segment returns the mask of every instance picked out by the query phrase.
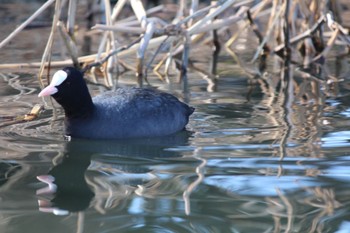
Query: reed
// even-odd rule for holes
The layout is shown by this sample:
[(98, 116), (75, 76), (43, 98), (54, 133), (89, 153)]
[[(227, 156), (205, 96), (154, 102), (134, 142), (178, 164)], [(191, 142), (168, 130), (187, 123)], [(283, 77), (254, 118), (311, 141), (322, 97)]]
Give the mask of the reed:
[[(67, 24), (59, 18), (65, 7), (63, 1), (56, 0), (55, 13), (52, 23), (51, 33), (41, 62), (9, 64), (0, 64), (0, 68), (16, 68), (27, 67), (40, 68), (39, 76), (42, 80), (44, 69), (69, 65), (79, 66), (85, 71), (96, 73), (100, 70), (105, 78), (105, 85), (112, 86), (119, 69), (132, 69), (140, 78), (146, 78), (149, 70), (153, 67), (153, 71), (163, 80), (169, 82), (171, 74), (179, 74), (185, 84), (188, 68), (198, 73), (208, 82), (207, 92), (215, 91), (217, 77), (215, 63), (209, 72), (195, 66), (191, 61), (198, 49), (215, 44), (216, 50), (211, 54), (214, 61), (220, 49), (232, 56), (233, 62), (242, 68), (252, 86), (256, 83), (266, 97), (263, 110), (258, 115), (265, 114), (271, 124), (280, 126), (276, 130), (268, 132), (279, 146), (275, 153), (282, 160), (287, 156), (291, 157), (305, 154), (310, 157), (322, 157), (323, 153), (320, 147), (320, 128), (325, 127), (318, 121), (324, 113), (317, 108), (325, 105), (325, 96), (337, 96), (335, 84), (344, 80), (323, 71), (322, 78), (307, 70), (315, 66), (320, 70), (330, 57), (349, 53), (350, 40), (349, 31), (345, 26), (344, 11), (341, 6), (345, 1), (330, 1), (326, 5), (325, 1), (311, 0), (305, 1), (271, 0), (256, 1), (250, 0), (228, 0), (214, 1), (206, 6), (194, 0), (188, 9), (184, 0), (180, 0), (175, 13), (168, 15), (175, 6), (171, 4), (159, 5), (147, 10), (142, 1), (136, 0), (120, 0), (112, 7), (109, 1), (99, 1), (104, 4), (105, 24), (97, 23), (87, 30), (86, 34), (99, 33), (101, 36), (95, 53), (81, 56), (77, 50), (80, 31), (73, 30), (79, 24), (75, 17), (80, 5), (74, 5), (74, 0), (69, 1)], [(288, 232), (294, 227), (306, 228), (305, 221), (312, 221), (312, 228), (304, 232), (321, 232), (325, 225), (325, 218), (341, 205), (331, 189), (314, 187), (306, 190), (309, 196), (296, 201), (304, 203), (307, 208), (311, 210), (308, 214), (294, 212), (293, 206), (295, 199), (289, 197), (280, 190), (276, 190), (276, 197), (266, 197), (267, 211), (260, 213), (274, 217), (276, 233), (280, 228)], [(186, 214), (191, 214), (190, 197), (193, 191), (203, 181), (206, 162), (201, 156), (199, 147), (194, 156), (200, 163), (196, 169), (197, 179), (187, 185), (183, 193)], [(238, 39), (244, 36), (244, 31), (248, 31), (256, 37), (255, 52), (247, 60), (234, 50)], [(57, 34), (65, 41), (65, 50), (71, 55), (69, 59), (51, 60), (52, 45)], [(15, 38), (23, 28), (54, 1), (47, 2), (24, 23), (0, 43), (0, 48)], [(264, 175), (283, 175), (283, 165), (276, 170), (258, 170)], [(145, 196), (148, 192), (158, 193), (157, 186), (152, 185), (136, 191)], [(272, 59), (278, 72), (267, 72), (267, 58)], [(244, 210), (230, 217), (239, 219), (248, 218)], [(304, 146), (296, 147), (292, 146), (296, 139), (307, 141)], [(131, 15), (125, 16), (121, 13), (130, 5)], [(350, 192), (337, 193), (347, 201)], [(316, 171), (310, 168), (304, 176), (313, 176)], [(134, 56), (135, 62), (131, 64), (123, 60)], [(128, 38), (127, 42), (120, 44), (118, 38)], [(104, 210), (101, 203), (96, 203), (96, 209)], [(261, 141), (265, 140), (267, 130), (261, 134)], [(260, 204), (261, 200), (251, 200), (249, 204), (253, 203)], [(98, 184), (94, 184), (95, 190), (101, 190)], [(298, 76), (302, 81), (296, 81), (293, 76)], [(32, 112), (27, 117), (33, 117), (37, 112)], [(254, 221), (257, 216), (249, 215)], [(294, 102), (302, 103), (293, 107)], [(237, 196), (241, 203), (242, 197)], [(167, 11), (167, 17), (162, 18)], [(20, 121), (26, 120), (24, 116)]]
[[(203, 46), (214, 44), (218, 47), (222, 42), (226, 51), (230, 52), (232, 46), (240, 36), (242, 30), (248, 30), (254, 33), (256, 37), (256, 51), (252, 57), (251, 62), (260, 64), (262, 59), (275, 56), (306, 67), (318, 62), (327, 60), (336, 45), (344, 47), (347, 53), (350, 45), (349, 30), (343, 26), (341, 1), (332, 1), (328, 4), (314, 0), (307, 1), (271, 0), (258, 1), (248, 0), (239, 0), (213, 1), (208, 6), (195, 0), (188, 5), (187, 1), (179, 1), (179, 6), (172, 4), (159, 5), (147, 10), (143, 0), (127, 0), (119, 1), (112, 7), (109, 0), (103, 1), (105, 24), (97, 23), (85, 33), (103, 33), (95, 54), (80, 56), (76, 48), (80, 42), (74, 39), (80, 37), (74, 29), (79, 26), (76, 19), (77, 9), (85, 6), (83, 2), (56, 0), (55, 13), (52, 23), (51, 33), (40, 66), (39, 77), (43, 77), (43, 69), (52, 66), (61, 66), (71, 64), (89, 69), (93, 67), (102, 67), (103, 73), (106, 78), (106, 85), (112, 86), (118, 74), (118, 70), (124, 67), (125, 62), (119, 60), (126, 56), (136, 56), (133, 69), (138, 77), (146, 77), (149, 69), (153, 66), (156, 72), (161, 75), (163, 80), (170, 80), (162, 76), (172, 73), (180, 73), (182, 78), (186, 77), (193, 51)], [(65, 43), (67, 52), (71, 58), (67, 60), (60, 60), (51, 61), (50, 56), (57, 29)], [(0, 43), (0, 49), (13, 39), (27, 25), (54, 1), (47, 2), (24, 23)], [(0, 64), (0, 68), (9, 67), (37, 67), (39, 63), (20, 63), (16, 64)], [(119, 44), (117, 38), (129, 38), (138, 38), (129, 44)], [(64, 9), (68, 9), (65, 28), (63, 22), (59, 22), (61, 13)], [(163, 12), (169, 12), (177, 6), (177, 12), (165, 18)], [(127, 17), (121, 14), (128, 6), (131, 11)], [(170, 70), (179, 68), (179, 72)], [(176, 67), (170, 63), (177, 63)], [(160, 72), (163, 67), (165, 72)]]

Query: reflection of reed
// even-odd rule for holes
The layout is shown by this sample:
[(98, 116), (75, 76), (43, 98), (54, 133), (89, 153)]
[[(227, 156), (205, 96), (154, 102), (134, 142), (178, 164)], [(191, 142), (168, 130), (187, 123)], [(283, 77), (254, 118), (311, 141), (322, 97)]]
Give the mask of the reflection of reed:
[(118, 185), (108, 182), (104, 179), (100, 179), (98, 176), (96, 177), (89, 175), (87, 178), (87, 182), (92, 188), (92, 189), (95, 194), (94, 202), (92, 204), (97, 211), (103, 214), (105, 214), (107, 210), (118, 208), (120, 209), (125, 208), (127, 203), (125, 201), (133, 192), (135, 189), (134, 187), (126, 185)]
[[(9, 83), (7, 84), (15, 90), (18, 90), (19, 92), (18, 94), (14, 95), (11, 96), (13, 102), (17, 100), (24, 95), (29, 95), (35, 92), (36, 90), (36, 88), (32, 88), (27, 85), (22, 81), (21, 80), (21, 76), (16, 74), (6, 74), (0, 73), (0, 77), (4, 79), (4, 80)], [(28, 104), (27, 102), (26, 104)]]
[(194, 152), (193, 157), (197, 159), (202, 162), (196, 167), (196, 173), (198, 176), (198, 177), (195, 181), (188, 185), (188, 186), (184, 192), (183, 193), (183, 197), (185, 205), (185, 211), (186, 215), (189, 215), (191, 212), (190, 200), (190, 196), (194, 189), (199, 185), (200, 185), (204, 178), (204, 170), (207, 163), (207, 160), (203, 158), (200, 157), (201, 148), (199, 147), (197, 148), (196, 148)]
[[(273, 59), (275, 66), (266, 70), (253, 70), (239, 58), (233, 50), (227, 49), (233, 57), (247, 74), (253, 84), (258, 84), (265, 96), (262, 101), (262, 105), (268, 108), (267, 118), (269, 122), (269, 126), (278, 129), (269, 132), (270, 139), (275, 141), (274, 144), (280, 145), (279, 152), (279, 157), (298, 155), (302, 154), (314, 157), (322, 157), (321, 144), (321, 139), (325, 125), (329, 123), (324, 116), (328, 112), (332, 113), (332, 107), (326, 104), (326, 98), (337, 96), (339, 92), (339, 81), (334, 81), (334, 77), (329, 72), (329, 70), (316, 66), (309, 69), (302, 69), (298, 68), (294, 65), (284, 64)], [(261, 109), (256, 109), (255, 115), (261, 115)], [(342, 67), (337, 67), (342, 71)], [(291, 148), (290, 145), (296, 145)]]
[[(176, 202), (177, 196), (182, 192), (183, 194), (184, 210), (187, 215), (191, 214), (190, 201), (190, 195), (194, 190), (204, 179), (203, 170), (206, 163), (204, 159), (198, 159), (203, 162), (196, 167), (196, 173), (198, 174), (198, 178), (194, 182), (185, 181), (183, 175), (175, 175), (170, 179), (168, 178), (165, 180), (161, 178), (163, 169), (161, 164), (156, 166), (154, 171), (135, 172), (116, 169), (111, 167), (109, 172), (111, 176), (110, 180), (105, 174), (102, 176), (90, 171), (87, 174), (87, 181), (96, 195), (92, 203), (95, 209), (102, 213), (112, 210), (128, 208), (131, 197), (135, 195), (135, 194), (144, 200), (151, 199), (159, 199), (164, 198), (168, 199), (169, 203)], [(96, 167), (90, 167), (89, 169), (101, 171), (101, 166), (106, 166), (106, 164), (96, 164)], [(148, 206), (151, 212), (155, 210), (153, 208), (162, 208), (160, 201), (157, 206)], [(192, 170), (189, 166), (186, 170)]]
[[(278, 198), (267, 197), (266, 199), (268, 206), (268, 211), (272, 216), (274, 220), (274, 232), (293, 232), (297, 228), (301, 232), (324, 232), (325, 228), (324, 223), (324, 219), (333, 216), (337, 208), (341, 207), (340, 203), (337, 200), (333, 189), (316, 187), (314, 188), (305, 188), (311, 194), (307, 197), (297, 200), (289, 195), (284, 194), (281, 190), (277, 189)], [(301, 203), (307, 211), (300, 213), (302, 211), (298, 207)], [(284, 223), (284, 218), (288, 219), (286, 223)]]
[[(339, 72), (343, 67), (338, 67), (337, 76), (331, 75), (326, 65), (322, 66), (316, 65), (310, 65), (313, 54), (307, 54), (303, 63), (309, 65), (302, 69), (295, 66), (295, 60), (290, 64), (290, 60), (282, 61), (275, 57), (264, 61), (273, 63), (273, 67), (268, 63), (263, 65), (259, 64), (259, 68), (252, 68), (251, 64), (245, 63), (233, 49), (227, 46), (227, 50), (249, 78), (251, 84), (258, 84), (265, 96), (261, 104), (268, 109), (266, 116), (271, 128), (277, 129), (268, 131), (268, 136), (272, 141), (274, 145), (279, 145), (275, 153), (283, 161), (286, 157), (299, 156), (321, 158), (325, 155), (322, 146), (322, 138), (324, 133), (325, 113), (332, 112), (332, 107), (326, 105), (326, 98), (337, 96), (339, 89), (339, 82), (343, 81)], [(294, 197), (298, 194), (282, 192), (277, 185), (276, 189), (277, 197), (266, 197), (267, 212), (262, 211), (255, 215), (247, 210), (242, 209), (242, 214), (232, 215), (233, 219), (256, 218), (263, 216), (271, 216), (274, 222), (273, 229), (269, 228), (266, 232), (332, 232), (332, 226), (326, 226), (325, 220), (335, 218), (336, 212), (342, 205), (337, 199), (336, 190), (332, 188), (310, 187), (305, 188), (306, 197)], [(261, 169), (263, 175), (283, 177), (287, 171), (281, 164), (277, 169)], [(323, 172), (318, 168), (305, 168), (305, 177), (317, 177)], [(257, 135), (253, 141), (268, 141), (261, 135)], [(254, 115), (262, 115), (261, 111), (266, 109), (255, 109)], [(258, 206), (260, 201), (252, 199), (250, 204)], [(297, 166), (302, 166), (303, 162), (297, 162)], [(305, 210), (299, 208), (301, 203)]]

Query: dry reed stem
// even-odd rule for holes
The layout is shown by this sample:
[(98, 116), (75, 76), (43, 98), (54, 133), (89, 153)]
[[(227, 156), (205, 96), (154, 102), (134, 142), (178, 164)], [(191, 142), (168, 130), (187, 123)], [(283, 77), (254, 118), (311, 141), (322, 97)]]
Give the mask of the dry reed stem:
[[(238, 21), (242, 19), (242, 16), (248, 8), (244, 7), (240, 8), (240, 10), (234, 15), (229, 17), (224, 20), (220, 19), (216, 19), (211, 23), (207, 20), (211, 20), (213, 16), (218, 13), (218, 8), (215, 9), (211, 6), (204, 9), (207, 10), (214, 11), (209, 13), (211, 16), (206, 19), (207, 23), (206, 25), (202, 24), (199, 26), (194, 25), (196, 30), (196, 33), (191, 32), (191, 29), (187, 29), (187, 30), (181, 34), (184, 34), (186, 38), (184, 43), (178, 45), (174, 52), (171, 53), (172, 56), (178, 54), (184, 50), (184, 49), (187, 42), (186, 53), (183, 57), (185, 59), (189, 57), (189, 52), (190, 46), (196, 43), (204, 37), (206, 32), (214, 30), (221, 28), (221, 29), (229, 26)], [(187, 72), (183, 69), (187, 69), (187, 65), (188, 61), (183, 61), (183, 65), (181, 71), (183, 76)], [(181, 23), (186, 22), (192, 17), (198, 16), (194, 14), (186, 18), (185, 20), (181, 21)], [(178, 26), (175, 26), (175, 31), (177, 30)], [(192, 34), (197, 34), (190, 37), (188, 37)], [(223, 10), (219, 7), (220, 11)], [(227, 8), (229, 6), (223, 6)]]
[(276, 15), (277, 10), (279, 3), (278, 5), (279, 0), (271, 0), (272, 5), (271, 10), (271, 14), (268, 21), (267, 26), (268, 28), (271, 27), (272, 24), (275, 18), (275, 13)]
[(118, 32), (133, 33), (137, 34), (141, 34), (145, 32), (145, 30), (140, 27), (134, 27), (119, 25), (109, 25), (101, 24), (97, 24), (91, 28), (94, 30), (112, 31)]
[(0, 43), (0, 49), (10, 42), (13, 38), (17, 35), (27, 26), (38, 16), (52, 4), (56, 0), (49, 0), (45, 3), (34, 13), (25, 21), (19, 26), (9, 35)]
[[(127, 46), (123, 46), (109, 52), (110, 53), (103, 52), (84, 56), (78, 57), (78, 62), (86, 64), (90, 63), (95, 62), (95, 66), (102, 65), (110, 57), (109, 54), (116, 55), (120, 58), (124, 58), (129, 56), (135, 54), (140, 46), (140, 43), (131, 43)], [(37, 68), (41, 66), (41, 62), (32, 62), (28, 63), (4, 64), (0, 64), (0, 68)], [(52, 67), (60, 67), (70, 65), (72, 65), (72, 61), (69, 59), (65, 59), (67, 60), (47, 62), (44, 63), (45, 67), (48, 67), (50, 63)], [(157, 48), (167, 36), (163, 36), (151, 39), (148, 48), (153, 49)], [(169, 44), (175, 40), (175, 36), (170, 36), (168, 40)]]
[[(93, 67), (102, 65), (104, 63), (112, 56), (117, 55), (121, 56), (120, 55), (123, 51), (127, 51), (132, 47), (136, 45), (137, 47), (139, 40), (140, 42), (141, 38), (142, 37), (138, 38), (127, 46), (124, 46), (119, 48), (115, 50), (113, 50), (102, 59), (88, 65), (82, 70), (85, 71)], [(126, 56), (130, 54), (125, 55)]]
[(305, 67), (309, 66), (312, 61), (312, 59), (316, 52), (316, 50), (314, 46), (311, 38), (306, 38), (304, 41), (304, 47), (305, 53), (303, 61), (304, 68)]
[(198, 9), (199, 5), (199, 0), (192, 0), (191, 3), (190, 12), (189, 10), (189, 15), (193, 15)]
[(68, 12), (67, 25), (66, 27), (67, 29), (68, 34), (72, 37), (74, 36), (75, 18), (77, 9), (77, 0), (69, 0)]
[(142, 28), (146, 29), (147, 25), (147, 19), (146, 12), (144, 8), (143, 3), (142, 4), (141, 0), (130, 0), (131, 6), (133, 10), (137, 19), (141, 25)]
[[(112, 58), (107, 60), (107, 65), (105, 71), (105, 82), (107, 86), (113, 86), (114, 81), (113, 74), (118, 72), (117, 71), (117, 57), (113, 55), (113, 56), (110, 57)], [(113, 31), (106, 32), (107, 35), (109, 40), (107, 41), (106, 52), (117, 49), (117, 47), (115, 43), (115, 39)], [(105, 6), (105, 10), (106, 24), (108, 25), (112, 25), (112, 20), (111, 15), (112, 17), (112, 12), (110, 2), (109, 0), (104, 0)]]
[(291, 55), (290, 40), (290, 26), (289, 22), (290, 4), (290, 0), (285, 0), (284, 20), (283, 22), (284, 42), (285, 46), (284, 47), (284, 56), (286, 59), (290, 59)]
[(108, 33), (106, 32), (104, 33), (99, 45), (98, 50), (98, 51), (95, 58), (95, 62), (99, 60), (100, 60), (100, 58), (104, 55), (108, 53), (104, 51), (105, 49), (105, 48), (107, 41), (108, 37)]
[[(293, 45), (308, 37), (311, 37), (316, 31), (320, 29), (320, 28), (325, 22), (325, 21), (324, 17), (320, 17), (316, 23), (309, 29), (298, 35), (290, 39), (290, 45)], [(280, 44), (274, 48), (274, 52), (277, 53), (279, 53), (285, 46), (284, 44)]]
[(184, 38), (184, 43), (182, 55), (182, 59), (181, 70), (181, 74), (180, 78), (184, 78), (185, 80), (184, 84), (185, 82), (186, 84), (187, 76), (187, 71), (189, 59), (189, 55), (191, 39), (189, 35), (186, 35)]
[[(168, 52), (168, 57), (167, 57), (165, 62), (164, 73), (165, 73), (167, 82), (170, 83), (169, 77), (171, 65), (173, 64), (174, 68), (175, 67), (175, 63), (173, 57), (174, 43), (172, 43), (170, 48)], [(173, 69), (175, 70), (177, 69)]]
[(211, 9), (217, 6), (217, 4), (213, 5), (210, 5), (199, 10), (193, 13), (193, 14), (180, 19), (181, 18), (175, 18), (172, 23), (179, 27), (179, 26), (184, 25), (188, 23), (189, 23), (189, 21), (193, 20), (202, 16), (205, 16), (209, 11)]
[(61, 0), (56, 0), (55, 9), (52, 26), (49, 38), (43, 54), (40, 66), (38, 73), (38, 77), (40, 85), (43, 89), (43, 86), (42, 79), (45, 66), (46, 61), (47, 62), (49, 63), (48, 61), (51, 56), (51, 52), (55, 34), (57, 29), (57, 23), (58, 23), (61, 12)]
[(200, 29), (198, 28), (201, 28), (210, 21), (212, 20), (225, 10), (233, 5), (236, 0), (228, 0), (223, 3), (223, 4), (218, 6), (214, 11), (212, 11), (199, 21), (189, 28), (188, 27), (187, 32), (190, 36), (191, 35), (199, 33), (196, 31)]
[(69, 54), (75, 67), (79, 67), (80, 65), (78, 59), (78, 50), (74, 42), (69, 34), (69, 31), (68, 33), (66, 28), (65, 28), (63, 23), (59, 21), (57, 24), (58, 29), (66, 47)]
[[(259, 14), (261, 16), (260, 12), (261, 12), (266, 5), (267, 4), (271, 1), (269, 0), (264, 0), (250, 9), (249, 10), (250, 13), (254, 13), (250, 15), (252, 16), (252, 20), (258, 18)], [(240, 35), (242, 32), (242, 31), (246, 29), (249, 24), (249, 22), (247, 22), (242, 26), (241, 26), (235, 34), (233, 34), (229, 40), (225, 43), (225, 47), (228, 48), (233, 44)]]
[(190, 34), (197, 34), (214, 30), (220, 29), (224, 27), (228, 27), (235, 23), (236, 23), (241, 20), (243, 20), (243, 16), (246, 12), (249, 9), (246, 7), (242, 7), (236, 14), (227, 18), (223, 19), (216, 19), (214, 20), (209, 24), (204, 27), (199, 28), (194, 32), (196, 33), (190, 32)]
[(127, 1), (128, 0), (119, 0), (115, 5), (113, 9), (111, 17), (112, 23), (115, 22), (120, 13), (125, 5)]
[(135, 15), (141, 26), (141, 28), (145, 29), (145, 33), (140, 42), (140, 46), (137, 52), (136, 76), (138, 77), (142, 77), (143, 73), (143, 66), (146, 50), (150, 41), (153, 36), (155, 29), (155, 24), (152, 22), (148, 22), (146, 12), (144, 8), (143, 3), (139, 0), (130, 0), (131, 6)]
[(271, 35), (274, 31), (275, 25), (277, 24), (280, 17), (284, 10), (283, 6), (282, 8), (281, 6), (280, 8), (277, 13), (277, 14), (274, 15), (274, 18), (271, 25), (269, 25), (269, 27), (267, 31), (263, 41), (262, 41), (258, 47), (258, 48), (255, 53), (251, 62), (255, 62), (259, 55), (263, 49), (268, 40), (270, 39)]
[[(263, 42), (263, 38), (264, 38), (262, 34), (257, 26), (254, 21), (251, 15), (249, 9), (247, 12), (247, 18), (253, 31), (257, 37), (260, 44), (261, 43)], [(264, 45), (263, 49), (265, 50), (263, 51), (268, 51), (269, 49), (270, 48), (266, 45)]]
[[(149, 15), (154, 14), (163, 10), (164, 9), (164, 5), (160, 5), (149, 9), (146, 11), (146, 15)], [(119, 23), (123, 23), (123, 24), (128, 22), (137, 21), (137, 19), (135, 15), (132, 15), (132, 16), (124, 18), (125, 19), (120, 19), (115, 23), (121, 24)], [(117, 2), (117, 3), (118, 4), (120, 1)], [(127, 1), (129, 0), (125, 0)]]
[(139, 58), (143, 59), (145, 55), (146, 50), (150, 41), (152, 38), (155, 31), (155, 24), (153, 22), (149, 22), (146, 27), (146, 31), (140, 43), (140, 46), (137, 52), (137, 58)]
[(182, 18), (183, 18), (185, 9), (186, 7), (186, 2), (188, 1), (184, 0), (179, 0), (179, 4), (178, 2), (179, 5), (177, 13), (175, 19), (176, 21)]
[(154, 23), (151, 22), (147, 24), (146, 31), (143, 37), (140, 42), (140, 46), (137, 52), (137, 57), (138, 61), (137, 62), (137, 66), (136, 75), (138, 76), (142, 76), (143, 74), (143, 65), (145, 54), (151, 39), (153, 35), (155, 30), (155, 26)]
[[(153, 62), (156, 57), (160, 52), (166, 44), (167, 41), (169, 37), (166, 37), (166, 38), (159, 46), (153, 55), (145, 68), (144, 72), (143, 72), (145, 76), (145, 79), (147, 79), (148, 72), (148, 68), (149, 70)], [(162, 63), (165, 61), (161, 62), (163, 61), (160, 62)], [(164, 60), (164, 59), (165, 58), (161, 59)]]
[(347, 44), (350, 45), (350, 43), (349, 30), (343, 27), (337, 22), (333, 19), (333, 15), (331, 13), (327, 13), (326, 15), (327, 23), (328, 26), (332, 31), (339, 30), (339, 32), (341, 35), (340, 39)]
[[(97, 24), (91, 29), (106, 31), (101, 41), (97, 55), (86, 56), (74, 59), (74, 63), (88, 63), (95, 59), (94, 65), (108, 62), (106, 71), (119, 66), (111, 58), (111, 54), (116, 55), (115, 58), (136, 53), (138, 61), (137, 68), (137, 74), (147, 73), (152, 63), (165, 45), (170, 45), (171, 52), (156, 66), (158, 70), (165, 62), (165, 74), (169, 73), (169, 65), (176, 54), (182, 52), (182, 69), (187, 68), (190, 51), (196, 46), (206, 43), (214, 39), (210, 36), (203, 40), (208, 31), (218, 30), (218, 34), (222, 33), (233, 24), (244, 19), (243, 15), (249, 8), (252, 15), (250, 19), (252, 26), (255, 19), (271, 12), (267, 31), (264, 36), (257, 28), (253, 28), (260, 42), (258, 48), (253, 57), (253, 62), (261, 55), (261, 51), (266, 48), (267, 42), (271, 38), (273, 31), (277, 31), (275, 41), (281, 42), (274, 48), (274, 52), (279, 54), (283, 48), (288, 54), (293, 45), (307, 38), (304, 43), (312, 50), (312, 41), (308, 38), (315, 36), (323, 40), (321, 27), (325, 21), (320, 11), (326, 7), (323, 3), (313, 0), (308, 2), (302, 1), (293, 1), (265, 0), (258, 3), (252, 0), (238, 1), (234, 0), (220, 1), (198, 10), (198, 0), (192, 1), (189, 15), (183, 18), (185, 10), (186, 1), (181, 1), (177, 14), (178, 18), (173, 19), (173, 24), (167, 24), (159, 18), (147, 18), (148, 12), (157, 12), (165, 8), (161, 5), (145, 11), (141, 0), (121, 0), (116, 3), (112, 13), (108, 0), (105, 0), (106, 25)], [(327, 20), (332, 31), (338, 31), (332, 34), (327, 46), (318, 57), (312, 58), (313, 52), (309, 53), (310, 60), (305, 63), (313, 62), (322, 56), (327, 56), (337, 38), (346, 44), (350, 46), (350, 38), (346, 29), (331, 18)], [(136, 34), (145, 33), (140, 43), (120, 48), (115, 45), (114, 35), (113, 31), (132, 33)], [(69, 33), (72, 34), (75, 20), (76, 2), (70, 0), (67, 24)], [(124, 19), (116, 20), (123, 8), (129, 1), (135, 15)], [(42, 66), (46, 66), (50, 55), (49, 52), (53, 42), (53, 36), (55, 25), (53, 25), (48, 43), (42, 61)], [(302, 14), (304, 18), (310, 18), (306, 31), (301, 31), (297, 16)], [(144, 62), (146, 50), (157, 48), (144, 70)], [(23, 64), (2, 64), (0, 67), (16, 67), (25, 66), (30, 67), (37, 66), (38, 63)], [(221, 17), (225, 11), (239, 9), (234, 15), (227, 17)], [(51, 63), (55, 66), (63, 64), (72, 64), (68, 60)], [(237, 38), (237, 34), (225, 43), (227, 47)], [(108, 83), (112, 84), (112, 77), (108, 78)], [(45, 6), (51, 0), (44, 4), (37, 12)], [(284, 24), (284, 30), (278, 27)], [(182, 39), (182, 42), (172, 43)], [(69, 41), (67, 36), (65, 42)], [(71, 49), (67, 46), (69, 53)], [(295, 36), (298, 30), (299, 35)], [(320, 33), (315, 35), (316, 31)]]
[(336, 29), (333, 33), (331, 38), (328, 40), (327, 45), (321, 53), (312, 60), (314, 62), (320, 60), (322, 58), (328, 57), (327, 56), (328, 54), (332, 48), (335, 42), (337, 37), (338, 37), (340, 30), (338, 29)]

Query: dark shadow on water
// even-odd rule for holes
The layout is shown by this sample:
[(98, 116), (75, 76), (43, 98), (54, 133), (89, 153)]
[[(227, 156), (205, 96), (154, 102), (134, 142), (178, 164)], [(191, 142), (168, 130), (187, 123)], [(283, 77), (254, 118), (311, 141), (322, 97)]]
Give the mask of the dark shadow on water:
[[(66, 143), (65, 150), (60, 162), (53, 167), (46, 175), (41, 175), (36, 178), (48, 185), (36, 191), (39, 196), (39, 209), (43, 212), (50, 212), (58, 215), (67, 214), (70, 212), (78, 212), (88, 208), (91, 201), (95, 194), (91, 189), (87, 182), (85, 175), (86, 171), (90, 165), (92, 160), (96, 160), (105, 164), (113, 164), (114, 170), (116, 167), (119, 171), (133, 173), (146, 173), (150, 171), (147, 168), (138, 166), (138, 159), (145, 160), (152, 162), (158, 158), (181, 157), (181, 152), (166, 149), (188, 145), (188, 141), (191, 134), (188, 130), (172, 135), (163, 137), (128, 140), (96, 140), (74, 139)], [(134, 183), (131, 185), (138, 185)]]

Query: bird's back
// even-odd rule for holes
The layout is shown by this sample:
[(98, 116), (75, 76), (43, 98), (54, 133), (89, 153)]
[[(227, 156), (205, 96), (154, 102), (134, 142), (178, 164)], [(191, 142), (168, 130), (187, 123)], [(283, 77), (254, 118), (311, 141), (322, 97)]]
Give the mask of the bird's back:
[(194, 109), (181, 102), (175, 97), (167, 93), (164, 93), (156, 90), (136, 88), (120, 88), (115, 91), (109, 91), (93, 98), (94, 108), (93, 114), (87, 118), (78, 120), (72, 119), (67, 122), (67, 133), (73, 136), (89, 138), (128, 138), (147, 137), (162, 136), (171, 134), (181, 130), (185, 127), (188, 122), (189, 116), (193, 113)]

